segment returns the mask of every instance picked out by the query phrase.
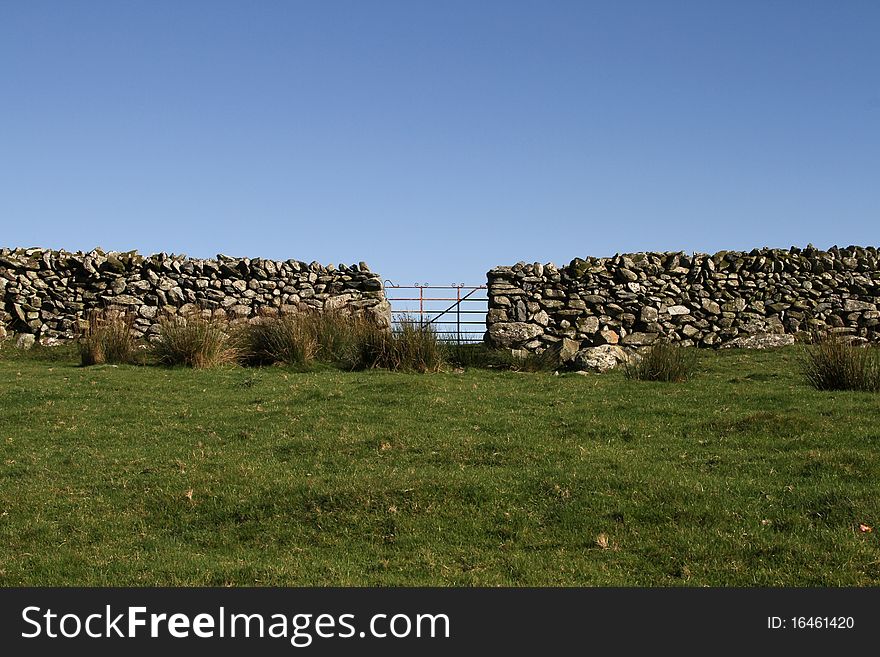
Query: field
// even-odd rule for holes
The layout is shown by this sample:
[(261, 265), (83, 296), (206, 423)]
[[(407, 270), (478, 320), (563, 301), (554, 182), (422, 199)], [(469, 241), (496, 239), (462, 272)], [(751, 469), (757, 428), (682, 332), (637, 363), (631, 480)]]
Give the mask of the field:
[(201, 371), (153, 366), (79, 366), (75, 353), (64, 348), (17, 352), (6, 344), (0, 351), (0, 585), (173, 585), (706, 586), (880, 586), (880, 395), (818, 392), (805, 385), (799, 370), (800, 350), (701, 352), (697, 377), (682, 384), (629, 381), (620, 372), (590, 376), (472, 369), (431, 374), (231, 367)]

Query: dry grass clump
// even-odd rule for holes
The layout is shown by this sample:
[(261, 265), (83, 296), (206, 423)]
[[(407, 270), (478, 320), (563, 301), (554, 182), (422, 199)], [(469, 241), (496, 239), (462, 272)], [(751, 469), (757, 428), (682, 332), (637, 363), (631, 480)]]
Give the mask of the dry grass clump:
[(444, 347), (433, 324), (420, 322), (404, 317), (391, 331), (374, 323), (364, 323), (359, 329), (350, 362), (351, 369), (361, 369), (382, 368), (392, 370), (423, 372), (438, 372), (444, 364)]
[(241, 362), (247, 365), (267, 365), (279, 363), (287, 365), (303, 367), (312, 363), (318, 351), (316, 338), (302, 315), (261, 316), (257, 321), (241, 326), (237, 339)]
[(133, 362), (136, 346), (133, 331), (133, 317), (128, 314), (113, 310), (92, 310), (88, 316), (87, 324), (82, 330), (77, 342), (82, 366), (87, 366), (103, 364), (121, 364)]
[(682, 347), (664, 342), (658, 342), (643, 351), (639, 352), (640, 359), (632, 359), (626, 363), (624, 371), (627, 378), (646, 381), (683, 382), (691, 378), (696, 370), (697, 362), (696, 352), (691, 348)]
[(880, 392), (880, 353), (876, 347), (865, 347), (853, 345), (846, 337), (818, 336), (814, 345), (806, 348), (801, 364), (803, 373), (808, 382), (818, 390), (846, 390)]
[(181, 365), (196, 368), (207, 368), (234, 362), (239, 358), (239, 350), (232, 338), (228, 319), (217, 316), (206, 317), (199, 313), (193, 313), (185, 316), (171, 315), (164, 317), (160, 320), (158, 334), (152, 345), (153, 354), (160, 363), (167, 365)]

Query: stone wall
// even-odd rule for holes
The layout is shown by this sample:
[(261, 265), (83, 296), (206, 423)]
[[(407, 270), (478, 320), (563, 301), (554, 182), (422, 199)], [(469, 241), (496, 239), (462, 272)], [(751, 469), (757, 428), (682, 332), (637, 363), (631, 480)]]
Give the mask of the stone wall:
[(159, 319), (166, 314), (202, 311), (223, 312), (234, 318), (252, 318), (267, 308), (292, 313), (306, 307), (319, 310), (330, 309), (369, 313), (382, 322), (390, 322), (390, 307), (385, 297), (381, 278), (364, 264), (334, 267), (291, 260), (279, 261), (218, 256), (214, 259), (191, 259), (181, 255), (158, 254), (144, 257), (134, 252), (123, 253), (94, 250), (88, 253), (45, 250), (3, 248), (0, 253), (0, 331), (33, 334), (43, 342), (75, 338), (81, 321), (94, 309), (120, 306), (134, 315), (134, 330), (140, 337), (156, 332)]
[(563, 268), (535, 263), (493, 268), (488, 274), (487, 339), (496, 346), (539, 352), (552, 345), (560, 345), (567, 351), (604, 344), (647, 345), (664, 338), (682, 345), (715, 346), (749, 346), (755, 343), (755, 336), (803, 334), (831, 329), (872, 341), (880, 338), (880, 259), (876, 248), (847, 247), (821, 251), (810, 246), (804, 249), (764, 249), (747, 252), (720, 252), (713, 255), (676, 253), (636, 253), (604, 258), (576, 259)]

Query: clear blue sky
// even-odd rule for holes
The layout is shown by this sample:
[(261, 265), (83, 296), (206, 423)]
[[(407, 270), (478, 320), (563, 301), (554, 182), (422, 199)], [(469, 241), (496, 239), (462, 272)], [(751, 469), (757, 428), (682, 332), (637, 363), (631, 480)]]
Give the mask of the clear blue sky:
[(482, 282), (487, 268), (520, 260), (566, 263), (573, 257), (645, 250), (709, 251), (760, 246), (876, 244), (880, 242), (880, 1), (860, 1), (474, 1), (84, 1), (0, 0), (0, 245), (177, 252), (205, 258), (218, 253), (350, 264), (362, 260), (396, 282)]

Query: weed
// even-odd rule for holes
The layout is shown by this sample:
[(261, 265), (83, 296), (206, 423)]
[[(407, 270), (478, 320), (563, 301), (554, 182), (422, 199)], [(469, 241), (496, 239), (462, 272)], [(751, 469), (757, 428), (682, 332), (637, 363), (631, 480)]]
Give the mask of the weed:
[(89, 313), (87, 323), (77, 341), (82, 366), (88, 366), (109, 363), (114, 364), (132, 362), (136, 347), (132, 329), (133, 319), (131, 315), (113, 310), (94, 310)]
[(876, 348), (856, 346), (839, 337), (820, 336), (813, 346), (807, 347), (801, 360), (803, 374), (811, 385), (818, 390), (835, 390), (880, 391), (880, 357)]
[(197, 312), (186, 316), (167, 315), (159, 322), (159, 333), (152, 345), (152, 351), (159, 362), (166, 365), (183, 365), (196, 368), (207, 368), (236, 361), (239, 351), (230, 336), (230, 327), (227, 319), (215, 316), (205, 317)]
[(649, 347), (640, 353), (638, 358), (634, 358), (627, 361), (624, 370), (626, 377), (631, 379), (648, 381), (681, 382), (685, 381), (692, 377), (696, 368), (697, 360), (695, 352), (691, 349), (677, 346), (664, 342), (660, 342)]
[(249, 365), (263, 365), (281, 363), (286, 365), (303, 367), (309, 365), (315, 358), (318, 348), (317, 342), (308, 324), (301, 315), (264, 316), (252, 323), (246, 324), (239, 329), (236, 342), (243, 362)]
[(404, 317), (391, 331), (373, 323), (364, 324), (359, 331), (358, 338), (350, 363), (352, 369), (362, 369), (381, 368), (393, 370), (424, 372), (436, 372), (444, 365), (444, 348), (433, 325)]

